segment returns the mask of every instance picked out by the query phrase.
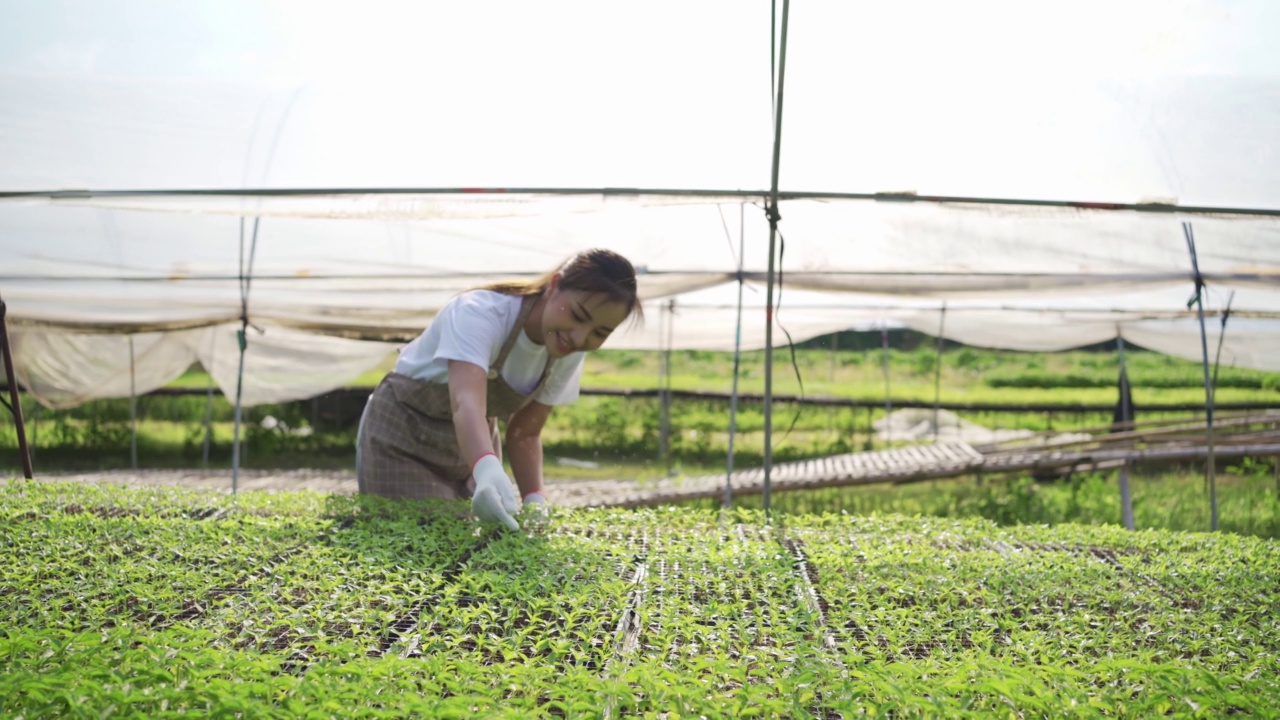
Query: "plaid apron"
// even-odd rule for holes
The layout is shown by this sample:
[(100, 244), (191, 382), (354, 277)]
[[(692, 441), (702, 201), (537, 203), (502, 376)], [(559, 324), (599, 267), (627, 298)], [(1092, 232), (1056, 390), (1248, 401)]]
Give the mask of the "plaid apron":
[[(358, 433), (357, 478), (359, 492), (388, 497), (414, 499), (454, 499), (470, 497), (474, 491), (470, 460), (462, 457), (452, 419), (449, 384), (422, 381), (392, 372), (385, 377), (367, 401)], [(517, 339), (532, 308), (535, 297), (525, 297), (517, 320), (488, 372), (486, 413), (495, 452), (501, 459), (502, 453), (497, 418), (507, 418), (537, 396), (549, 377), (554, 361), (549, 358), (534, 389), (526, 396), (513, 389), (502, 376), (501, 369)]]

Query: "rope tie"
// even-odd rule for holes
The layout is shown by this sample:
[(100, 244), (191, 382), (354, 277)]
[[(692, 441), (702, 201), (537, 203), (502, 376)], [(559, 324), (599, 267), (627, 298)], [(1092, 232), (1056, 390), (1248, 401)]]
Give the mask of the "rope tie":
[(767, 204), (766, 203), (765, 212), (767, 218), (771, 224), (776, 225), (781, 220), (781, 216), (777, 204), (771, 202)]

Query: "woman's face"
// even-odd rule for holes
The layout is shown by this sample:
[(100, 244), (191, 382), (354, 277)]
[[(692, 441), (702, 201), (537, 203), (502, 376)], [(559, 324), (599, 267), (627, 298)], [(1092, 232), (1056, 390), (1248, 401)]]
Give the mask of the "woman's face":
[(570, 289), (562, 289), (554, 285), (549, 292), (542, 314), (542, 341), (551, 357), (560, 358), (579, 351), (592, 351), (598, 349), (614, 330), (627, 319), (628, 309), (624, 303), (612, 300), (603, 294)]

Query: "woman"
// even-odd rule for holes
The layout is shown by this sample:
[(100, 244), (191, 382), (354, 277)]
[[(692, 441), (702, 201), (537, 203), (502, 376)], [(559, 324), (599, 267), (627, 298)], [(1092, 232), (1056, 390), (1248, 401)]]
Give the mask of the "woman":
[(634, 269), (629, 261), (610, 250), (594, 249), (577, 254), (555, 270), (534, 281), (500, 283), (465, 292), (446, 304), (424, 333), (402, 350), (393, 371), (383, 379), (366, 405), (358, 437), (357, 476), (360, 492), (390, 497), (451, 499), (472, 497), (472, 510), (482, 521), (501, 522), (513, 530), (519, 527), (512, 515), (519, 508), (503, 465), (496, 418), (506, 418), (506, 450), (525, 506), (546, 502), (542, 485), (543, 459), (540, 433), (553, 407), (577, 399), (584, 353), (595, 350), (631, 315), (640, 312)]

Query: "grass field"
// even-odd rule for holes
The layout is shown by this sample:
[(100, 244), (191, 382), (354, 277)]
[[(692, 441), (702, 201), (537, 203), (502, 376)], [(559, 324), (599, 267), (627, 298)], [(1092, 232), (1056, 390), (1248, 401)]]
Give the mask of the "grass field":
[(1226, 533), (1130, 532), (1078, 525), (998, 527), (987, 521), (905, 517), (795, 516), (769, 525), (758, 512), (715, 513), (677, 508), (621, 512), (560, 510), (521, 533), (499, 533), (458, 517), (459, 508), (291, 493), (226, 495), (169, 489), (140, 490), (14, 480), (4, 488), (0, 517), (0, 714), (6, 717), (502, 718), (851, 717), (1276, 717), (1280, 708), (1280, 543)]

